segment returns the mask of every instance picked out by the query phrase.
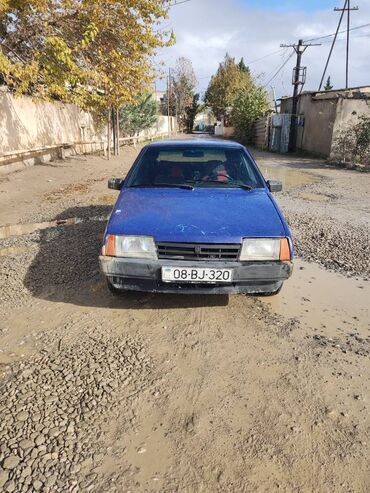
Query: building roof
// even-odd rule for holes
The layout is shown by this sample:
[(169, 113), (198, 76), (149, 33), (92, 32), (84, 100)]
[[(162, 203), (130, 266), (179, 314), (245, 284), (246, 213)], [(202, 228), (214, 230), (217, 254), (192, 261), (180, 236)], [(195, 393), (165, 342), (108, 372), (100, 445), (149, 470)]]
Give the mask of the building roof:
[[(311, 95), (317, 98), (324, 99), (332, 99), (340, 97), (346, 97), (346, 95), (352, 98), (356, 98), (356, 95), (362, 94), (370, 96), (370, 86), (357, 86), (359, 87), (354, 87), (346, 89), (345, 88), (341, 89), (334, 89), (326, 91), (322, 90), (323, 91), (303, 91), (299, 96), (307, 95)], [(284, 100), (292, 99), (292, 96), (285, 96), (279, 99)]]

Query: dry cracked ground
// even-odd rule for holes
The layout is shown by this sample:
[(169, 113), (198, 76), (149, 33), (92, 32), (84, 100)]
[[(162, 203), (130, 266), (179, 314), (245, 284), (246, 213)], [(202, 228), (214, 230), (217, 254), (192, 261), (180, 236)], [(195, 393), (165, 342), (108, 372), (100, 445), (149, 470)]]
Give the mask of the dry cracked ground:
[(265, 177), (283, 179), (286, 191), (276, 196), (292, 227), (298, 256), (294, 274), (278, 297), (266, 300), (243, 296), (168, 296), (133, 293), (115, 299), (107, 290), (98, 270), (97, 255), (106, 220), (116, 196), (105, 187), (108, 176), (123, 176), (140, 149), (125, 148), (119, 158), (81, 157), (29, 168), (0, 178), (0, 224), (0, 264), (0, 491), (21, 493), (42, 492), (187, 492), (368, 492), (370, 488), (370, 411), (369, 227), (370, 223), (369, 175), (328, 167), (318, 161), (259, 153), (255, 155)]

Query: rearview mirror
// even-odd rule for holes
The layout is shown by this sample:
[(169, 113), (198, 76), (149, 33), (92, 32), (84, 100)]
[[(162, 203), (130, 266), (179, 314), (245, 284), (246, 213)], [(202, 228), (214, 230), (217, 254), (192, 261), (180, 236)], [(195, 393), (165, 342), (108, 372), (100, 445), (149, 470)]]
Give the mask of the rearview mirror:
[(281, 182), (276, 180), (268, 180), (267, 183), (268, 189), (269, 187), (270, 192), (279, 192), (283, 190), (283, 187)]
[(121, 190), (122, 187), (124, 183), (124, 180), (120, 178), (110, 178), (108, 181), (108, 188), (110, 189), (117, 190)]
[(193, 149), (189, 149), (182, 152), (183, 157), (196, 158), (203, 158), (204, 156), (204, 152), (199, 150)]

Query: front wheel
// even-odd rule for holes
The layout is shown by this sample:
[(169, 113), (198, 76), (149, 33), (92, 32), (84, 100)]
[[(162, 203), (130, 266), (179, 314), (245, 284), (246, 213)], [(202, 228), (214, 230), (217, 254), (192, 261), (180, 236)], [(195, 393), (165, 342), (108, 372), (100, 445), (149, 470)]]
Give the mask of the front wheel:
[(275, 296), (275, 295), (279, 294), (283, 286), (283, 282), (281, 282), (280, 285), (277, 290), (273, 291), (269, 291), (259, 294), (259, 296), (267, 297), (271, 296)]

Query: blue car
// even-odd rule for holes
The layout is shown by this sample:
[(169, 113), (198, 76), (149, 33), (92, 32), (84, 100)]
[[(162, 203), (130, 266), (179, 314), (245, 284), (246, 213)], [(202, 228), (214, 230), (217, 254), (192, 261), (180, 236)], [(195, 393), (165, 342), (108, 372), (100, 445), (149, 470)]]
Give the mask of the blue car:
[(203, 139), (155, 142), (143, 148), (125, 179), (113, 178), (108, 181), (109, 188), (121, 191), (112, 212), (104, 235), (100, 263), (101, 269), (107, 280), (109, 289), (116, 294), (129, 290), (149, 292), (207, 294), (250, 293), (264, 295), (277, 294), (292, 272), (293, 249), (290, 230), (271, 193), (282, 189), (281, 182), (265, 180), (247, 149), (238, 143), (218, 140)]

